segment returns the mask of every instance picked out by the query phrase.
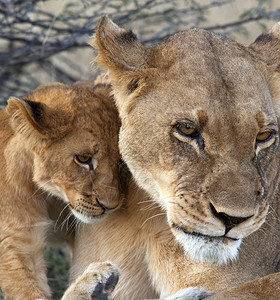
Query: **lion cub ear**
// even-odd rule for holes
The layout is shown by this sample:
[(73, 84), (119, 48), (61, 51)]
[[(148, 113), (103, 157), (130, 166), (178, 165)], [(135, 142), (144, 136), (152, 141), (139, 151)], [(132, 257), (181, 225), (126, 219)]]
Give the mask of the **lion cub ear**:
[(102, 16), (98, 24), (93, 45), (98, 51), (98, 55), (95, 60), (107, 69), (108, 71), (109, 78), (118, 94), (131, 94), (137, 90), (139, 92), (145, 85), (145, 80), (151, 71), (147, 61), (148, 61), (146, 50), (138, 40), (135, 34), (131, 30), (127, 31), (119, 27), (106, 16)]
[(13, 97), (8, 99), (8, 103), (6, 109), (7, 113), (11, 116), (11, 126), (16, 132), (20, 132), (29, 136), (34, 136), (45, 139), (48, 138), (53, 138), (61, 135), (65, 130), (66, 125), (66, 121), (63, 113), (57, 110), (52, 109), (43, 103), (21, 99)]

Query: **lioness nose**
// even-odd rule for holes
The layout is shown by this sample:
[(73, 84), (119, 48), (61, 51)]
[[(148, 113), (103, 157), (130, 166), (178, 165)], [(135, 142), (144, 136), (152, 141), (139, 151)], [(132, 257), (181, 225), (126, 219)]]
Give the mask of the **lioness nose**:
[(251, 217), (253, 216), (245, 217), (239, 217), (231, 216), (223, 212), (217, 212), (217, 211), (212, 203), (210, 203), (210, 206), (211, 210), (215, 217), (222, 221), (225, 225), (226, 227), (225, 234), (226, 234), (234, 227), (245, 221)]

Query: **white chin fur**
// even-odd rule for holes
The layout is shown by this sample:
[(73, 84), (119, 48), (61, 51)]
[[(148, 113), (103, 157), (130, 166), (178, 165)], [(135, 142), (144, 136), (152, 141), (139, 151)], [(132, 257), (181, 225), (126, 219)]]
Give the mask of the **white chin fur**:
[(186, 254), (193, 260), (201, 262), (210, 263), (215, 263), (219, 265), (225, 264), (231, 261), (236, 261), (238, 254), (238, 250), (242, 240), (223, 240), (219, 238), (215, 239), (213, 238), (194, 236), (179, 232), (174, 232), (176, 239), (183, 247)]
[(84, 223), (88, 223), (87, 224), (92, 222), (92, 219), (87, 217), (84, 215), (72, 209), (71, 211), (72, 213), (76, 218)]
[(104, 218), (107, 216), (103, 214), (94, 216), (92, 217), (88, 217), (80, 213), (73, 209), (71, 209), (72, 214), (79, 220), (84, 223), (90, 224), (88, 223), (94, 223), (94, 222), (99, 220), (100, 218)]

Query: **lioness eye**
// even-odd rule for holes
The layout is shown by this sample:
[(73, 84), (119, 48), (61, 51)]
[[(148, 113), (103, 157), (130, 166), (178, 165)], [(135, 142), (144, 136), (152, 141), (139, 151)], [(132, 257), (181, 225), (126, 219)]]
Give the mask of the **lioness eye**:
[(180, 135), (185, 136), (192, 138), (198, 137), (199, 135), (199, 133), (197, 129), (188, 124), (179, 122), (174, 126), (176, 130)]
[(75, 158), (78, 163), (85, 164), (91, 164), (92, 162), (92, 157), (89, 155), (75, 155)]
[(270, 131), (266, 131), (266, 132), (259, 133), (256, 138), (256, 140), (257, 142), (262, 143), (266, 142), (272, 138), (274, 134), (274, 133)]

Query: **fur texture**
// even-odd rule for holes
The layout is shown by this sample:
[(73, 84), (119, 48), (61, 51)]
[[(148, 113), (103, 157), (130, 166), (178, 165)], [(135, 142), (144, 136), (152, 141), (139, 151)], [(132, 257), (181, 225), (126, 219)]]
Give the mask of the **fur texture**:
[[(58, 238), (60, 236), (72, 243), (71, 235), (63, 232), (73, 229), (75, 224), (81, 221), (89, 223), (117, 209), (121, 204), (122, 198), (119, 193), (118, 166), (119, 157), (118, 142), (119, 118), (108, 88), (103, 85), (92, 90), (92, 86), (81, 85), (69, 86), (56, 83), (41, 86), (22, 99), (10, 98), (7, 107), (0, 112), (0, 134), (1, 138), (0, 155), (0, 170), (1, 174), (0, 189), (0, 285), (6, 299), (51, 299), (51, 294), (47, 282), (43, 250), (49, 236)], [(78, 217), (73, 219), (71, 212)]]
[[(279, 25), (248, 48), (219, 35), (198, 29), (177, 33), (153, 48), (145, 49), (132, 34), (121, 28), (104, 16), (99, 22), (94, 43), (98, 51), (97, 61), (107, 70), (122, 123), (119, 144), (121, 153), (136, 183), (129, 182), (125, 206), (96, 227), (89, 225), (80, 232), (76, 239), (72, 272), (72, 279), (77, 278), (91, 261), (110, 259), (120, 267), (122, 274), (114, 299), (137, 299), (151, 298), (156, 295), (164, 298), (180, 289), (190, 286), (200, 286), (216, 293), (280, 270), (279, 177), (278, 167), (280, 163), (279, 144), (279, 81), (278, 66), (280, 59)], [(276, 281), (264, 290), (278, 297)]]

